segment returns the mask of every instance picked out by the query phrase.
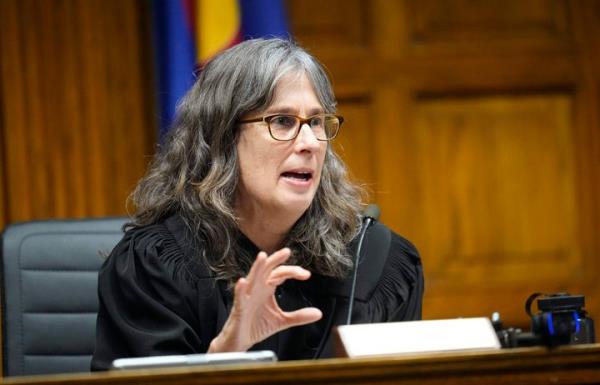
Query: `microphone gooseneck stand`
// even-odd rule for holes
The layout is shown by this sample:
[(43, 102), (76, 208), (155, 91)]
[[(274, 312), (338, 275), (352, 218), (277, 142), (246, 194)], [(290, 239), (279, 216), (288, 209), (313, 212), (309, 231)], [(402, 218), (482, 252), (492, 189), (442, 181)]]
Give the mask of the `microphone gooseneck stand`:
[(353, 263), (353, 272), (351, 288), (349, 299), (348, 310), (346, 324), (347, 325), (351, 324), (351, 320), (354, 301), (357, 277), (359, 260), (360, 260), (360, 254), (364, 238), (369, 227), (371, 225), (379, 218), (380, 212), (378, 206), (374, 204), (367, 205), (364, 215), (363, 222), (359, 236), (356, 252)]
[[(355, 292), (359, 259), (363, 241), (368, 227), (378, 220), (380, 213), (378, 206), (374, 204), (370, 204), (366, 209), (363, 216), (363, 221), (359, 235), (356, 253), (354, 257), (354, 262), (351, 289), (349, 299), (348, 312), (346, 324), (350, 324)], [(329, 332), (325, 332), (320, 342), (315, 355), (314, 354), (314, 359), (320, 358), (321, 355), (325, 347), (326, 341), (328, 340)], [(333, 321), (333, 312), (326, 324), (331, 325), (331, 321)], [(335, 308), (336, 299), (332, 297), (332, 308)]]

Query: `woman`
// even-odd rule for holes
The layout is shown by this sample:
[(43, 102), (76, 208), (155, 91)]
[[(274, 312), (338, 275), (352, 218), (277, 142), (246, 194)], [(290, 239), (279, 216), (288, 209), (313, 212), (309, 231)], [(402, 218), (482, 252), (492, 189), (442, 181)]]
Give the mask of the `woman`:
[[(132, 195), (136, 211), (128, 230), (103, 266), (99, 278), (100, 307), (97, 324), (97, 344), (92, 363), (93, 370), (107, 369), (115, 358), (139, 356), (273, 349), (281, 360), (331, 356), (330, 328), (344, 321), (348, 304), (348, 278), (352, 265), (352, 241), (360, 229), (360, 189), (347, 180), (345, 167), (328, 144), (337, 134), (343, 119), (335, 114), (336, 101), (324, 69), (313, 57), (293, 43), (282, 39), (254, 40), (239, 44), (209, 62), (179, 107), (176, 121), (149, 170)], [(388, 234), (389, 247), (366, 256), (364, 273), (360, 274), (352, 322), (376, 322), (419, 318), (423, 277), (417, 252), (410, 243), (378, 224), (369, 231), (366, 243), (378, 233)]]

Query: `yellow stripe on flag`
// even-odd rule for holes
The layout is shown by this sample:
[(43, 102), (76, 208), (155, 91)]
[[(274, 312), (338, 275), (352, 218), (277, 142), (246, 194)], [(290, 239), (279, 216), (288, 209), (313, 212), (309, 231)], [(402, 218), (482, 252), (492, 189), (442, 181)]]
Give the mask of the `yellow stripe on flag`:
[(240, 28), (240, 14), (237, 0), (198, 0), (197, 6), (196, 25), (197, 57), (198, 63), (202, 63), (213, 56), (220, 51), (229, 47), (236, 37)]

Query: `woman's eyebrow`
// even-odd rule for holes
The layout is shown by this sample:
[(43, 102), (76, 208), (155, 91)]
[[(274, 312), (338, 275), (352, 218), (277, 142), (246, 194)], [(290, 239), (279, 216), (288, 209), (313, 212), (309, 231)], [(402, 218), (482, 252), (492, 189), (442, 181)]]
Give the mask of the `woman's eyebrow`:
[[(298, 113), (298, 109), (288, 106), (275, 106), (268, 108), (266, 111), (267, 114), (286, 114), (295, 115)], [(325, 110), (321, 107), (314, 107), (314, 108), (307, 110), (309, 111), (307, 116), (311, 116), (323, 113), (324, 111)]]
[(274, 113), (291, 114), (295, 114), (298, 110), (291, 107), (285, 106), (274, 106), (267, 109), (268, 114), (269, 113)]

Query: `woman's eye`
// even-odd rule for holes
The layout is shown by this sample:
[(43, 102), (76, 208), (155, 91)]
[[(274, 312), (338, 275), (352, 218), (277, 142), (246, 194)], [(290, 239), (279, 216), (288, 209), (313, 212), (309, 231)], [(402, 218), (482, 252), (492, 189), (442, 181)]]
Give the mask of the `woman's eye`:
[(295, 125), (295, 118), (291, 116), (287, 116), (281, 115), (283, 116), (277, 116), (271, 119), (271, 124), (274, 125), (279, 128), (293, 128)]
[(318, 116), (311, 118), (310, 122), (310, 126), (313, 127), (320, 127), (323, 125), (323, 121), (322, 117)]

